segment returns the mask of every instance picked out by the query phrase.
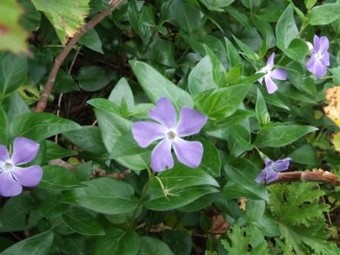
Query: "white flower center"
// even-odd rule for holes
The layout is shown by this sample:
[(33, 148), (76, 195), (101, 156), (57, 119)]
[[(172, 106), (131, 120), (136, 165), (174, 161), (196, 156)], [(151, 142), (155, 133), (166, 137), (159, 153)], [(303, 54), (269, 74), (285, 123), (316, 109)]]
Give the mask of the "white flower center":
[(175, 139), (177, 135), (176, 134), (174, 131), (171, 130), (166, 133), (168, 134), (166, 134), (168, 139), (173, 140)]
[(14, 170), (15, 166), (12, 162), (4, 161), (1, 167), (1, 169), (5, 172), (12, 172)]
[(317, 60), (321, 60), (323, 57), (321, 53), (317, 52), (315, 55), (315, 57)]

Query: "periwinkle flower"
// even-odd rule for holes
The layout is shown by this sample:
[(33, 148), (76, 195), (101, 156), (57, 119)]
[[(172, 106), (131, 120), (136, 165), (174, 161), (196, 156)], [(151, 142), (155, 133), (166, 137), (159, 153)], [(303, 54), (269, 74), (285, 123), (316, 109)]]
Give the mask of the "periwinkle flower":
[(207, 121), (207, 117), (198, 111), (185, 107), (182, 108), (178, 120), (175, 108), (167, 98), (162, 98), (158, 100), (154, 109), (149, 111), (149, 117), (154, 121), (141, 121), (135, 122), (132, 126), (132, 133), (134, 138), (140, 147), (145, 148), (158, 139), (159, 142), (152, 151), (151, 158), (151, 167), (153, 171), (158, 172), (172, 168), (174, 164), (174, 160), (172, 154), (172, 149), (181, 163), (187, 166), (194, 168), (199, 166), (203, 155), (203, 147), (201, 143), (197, 141), (187, 141), (181, 138), (199, 133), (201, 129)]
[(318, 79), (326, 75), (327, 69), (327, 68), (330, 64), (330, 58), (328, 50), (329, 46), (329, 41), (327, 37), (325, 36), (320, 37), (320, 38), (316, 35), (314, 35), (314, 37), (311, 56), (308, 60), (306, 64), (306, 67), (308, 71), (315, 75), (316, 78)]
[(260, 183), (264, 182), (268, 184), (278, 179), (278, 172), (279, 172), (287, 170), (290, 164), (291, 159), (289, 158), (282, 159), (275, 161), (273, 161), (267, 158), (265, 158), (265, 167), (260, 173), (257, 177), (255, 181), (258, 183)]
[(23, 187), (32, 187), (37, 185), (41, 180), (43, 173), (42, 168), (37, 165), (26, 167), (19, 167), (20, 165), (25, 164), (33, 160), (36, 156), (38, 152), (39, 148), (39, 144), (29, 139), (22, 137), (16, 137), (13, 142), (13, 147), (12, 154), (10, 155), (5, 145), (0, 145), (0, 196), (6, 197), (10, 197), (19, 195), (22, 191)]
[(266, 65), (257, 72), (258, 73), (264, 73), (265, 75), (261, 77), (258, 81), (261, 83), (264, 81), (267, 90), (269, 94), (271, 94), (278, 90), (278, 88), (276, 84), (273, 80), (273, 79), (282, 80), (286, 80), (287, 78), (287, 72), (283, 69), (273, 69), (274, 65), (274, 61), (275, 53), (272, 53), (268, 59)]

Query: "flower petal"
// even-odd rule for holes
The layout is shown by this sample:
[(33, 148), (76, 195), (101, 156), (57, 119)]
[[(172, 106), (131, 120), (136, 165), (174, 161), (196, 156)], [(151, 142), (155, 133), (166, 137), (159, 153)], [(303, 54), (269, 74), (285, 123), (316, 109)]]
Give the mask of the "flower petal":
[(8, 151), (6, 147), (7, 146), (1, 145), (0, 146), (0, 162), (3, 161), (7, 161), (9, 160), (9, 156)]
[(17, 165), (24, 164), (29, 162), (33, 160), (36, 156), (39, 150), (40, 145), (34, 141), (33, 140), (22, 137), (16, 137), (13, 143), (13, 152), (11, 158), (12, 162)]
[(325, 66), (329, 66), (330, 64), (330, 56), (328, 52), (326, 52), (322, 54), (322, 58), (320, 59), (321, 63)]
[(10, 172), (1, 172), (0, 175), (0, 196), (5, 197), (10, 197), (19, 195), (22, 191), (22, 187), (19, 182), (16, 181), (13, 177)]
[(327, 52), (329, 48), (329, 41), (327, 37), (326, 36), (322, 36), (321, 38), (320, 36), (319, 44), (320, 42), (320, 46), (318, 51), (322, 53)]
[(179, 137), (183, 137), (193, 135), (198, 133), (205, 124), (207, 121), (207, 117), (201, 113), (192, 109), (185, 107), (184, 106), (181, 110), (178, 125), (176, 130)]
[(286, 158), (284, 159), (278, 160), (274, 162), (273, 163), (271, 166), (273, 170), (278, 172), (287, 170), (290, 164), (291, 160), (290, 158)]
[(266, 171), (266, 175), (265, 179), (266, 183), (270, 183), (278, 179), (279, 174), (271, 169), (269, 169)]
[(273, 70), (270, 74), (270, 77), (278, 80), (286, 80), (287, 78), (287, 74), (286, 70), (282, 69), (277, 69)]
[(179, 161), (183, 164), (190, 167), (195, 168), (199, 166), (201, 162), (203, 154), (203, 147), (201, 143), (196, 141), (186, 141), (180, 138), (176, 138), (173, 143), (173, 147), (176, 155)]
[(158, 172), (168, 169), (170, 169), (173, 167), (174, 163), (173, 157), (171, 151), (171, 141), (168, 139), (163, 139), (160, 143), (156, 145), (156, 146), (153, 150), (151, 156), (151, 167), (153, 171)]
[(316, 35), (314, 35), (313, 42), (313, 52), (315, 52), (315, 53), (319, 51), (320, 47), (320, 38)]
[(42, 178), (43, 172), (42, 168), (40, 166), (36, 165), (35, 165), (33, 166), (32, 166), (25, 168), (16, 167), (12, 172), (13, 175), (19, 183), (23, 186), (30, 187), (38, 185)]
[(164, 137), (166, 133), (166, 128), (155, 122), (145, 121), (140, 121), (132, 124), (132, 133), (134, 138), (140, 147), (144, 148), (148, 146), (153, 142)]
[(306, 66), (307, 70), (316, 76), (317, 80), (318, 79), (324, 76), (327, 72), (327, 67), (326, 67), (317, 59), (316, 59), (315, 55), (312, 55), (308, 61), (307, 60)]
[(273, 52), (269, 57), (266, 64), (266, 67), (270, 70), (273, 68), (274, 64), (274, 62), (275, 52)]
[(277, 86), (273, 81), (267, 74), (265, 77), (265, 83), (268, 93), (271, 94), (278, 90), (278, 87)]
[(263, 169), (258, 176), (257, 176), (255, 180), (257, 183), (261, 183), (264, 182), (266, 175), (266, 173)]
[(176, 111), (172, 103), (166, 98), (162, 98), (157, 101), (155, 109), (149, 111), (149, 117), (158, 122), (169, 129), (172, 129), (176, 127), (177, 121), (176, 115)]

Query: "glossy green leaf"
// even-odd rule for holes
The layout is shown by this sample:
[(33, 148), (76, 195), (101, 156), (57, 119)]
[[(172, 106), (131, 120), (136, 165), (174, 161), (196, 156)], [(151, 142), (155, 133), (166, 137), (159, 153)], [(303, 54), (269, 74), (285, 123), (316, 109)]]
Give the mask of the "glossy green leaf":
[(286, 9), (282, 14), (279, 19), (276, 25), (276, 29), (275, 31), (277, 39), (277, 46), (281, 49), (285, 49), (289, 47), (289, 45), (292, 41), (294, 39), (298, 37), (298, 30), (294, 17), (294, 10), (292, 5), (288, 5)]
[(207, 140), (201, 140), (202, 144), (203, 144), (204, 150), (203, 157), (200, 166), (201, 169), (205, 171), (212, 176), (217, 177), (215, 176), (220, 176), (221, 168), (221, 158), (219, 152), (215, 146), (211, 141)]
[(77, 155), (78, 153), (78, 152), (68, 149), (64, 148), (58, 144), (49, 140), (47, 140), (45, 141), (46, 145), (46, 156), (45, 160), (49, 160), (58, 159), (64, 158)]
[(213, 78), (212, 71), (213, 67), (209, 56), (205, 56), (205, 57), (201, 59), (198, 63), (192, 70), (189, 75), (188, 80), (188, 87), (191, 94), (197, 94), (197, 93), (211, 89), (217, 88), (218, 87)]
[(169, 246), (173, 252), (177, 255), (185, 255), (190, 254), (192, 247), (192, 240), (191, 235), (189, 231), (181, 230), (165, 230), (163, 234), (163, 239)]
[(110, 81), (114, 78), (115, 74), (112, 72), (107, 71), (100, 67), (96, 66), (85, 66), (80, 69), (78, 75), (77, 79), (79, 83), (80, 88), (86, 91), (90, 91), (91, 92), (99, 90), (108, 85)]
[(111, 93), (108, 99), (118, 106), (123, 107), (124, 103), (125, 104), (128, 110), (132, 110), (135, 106), (134, 97), (133, 93), (126, 79), (125, 78), (121, 78), (117, 83)]
[(214, 11), (223, 11), (223, 7), (224, 8), (228, 6), (234, 2), (234, 0), (218, 0), (214, 1), (204, 0), (200, 0), (209, 10)]
[(59, 117), (49, 113), (36, 113), (32, 112), (30, 113), (26, 113), (19, 116), (13, 120), (10, 126), (11, 134), (13, 137), (20, 136), (24, 136), (33, 140), (40, 141), (49, 137), (55, 135), (73, 130), (79, 129), (80, 127), (78, 124), (70, 120)]
[(32, 0), (32, 2), (36, 8), (44, 13), (54, 27), (59, 39), (64, 45), (70, 37), (71, 38), (78, 32), (80, 28), (84, 25), (85, 19), (88, 15), (89, 11), (89, 0), (80, 0), (76, 2), (72, 1), (65, 2), (53, 1), (36, 0)]
[(215, 179), (199, 168), (195, 169), (191, 169), (183, 166), (178, 166), (170, 170), (165, 171), (153, 178), (150, 182), (148, 192), (148, 198), (145, 204), (146, 208), (159, 211), (169, 210), (184, 206), (192, 202), (202, 196), (208, 194), (218, 192), (219, 185)]
[(14, 92), (10, 94), (9, 97), (6, 97), (3, 102), (4, 109), (7, 109), (7, 117), (10, 123), (14, 120), (19, 116), (25, 113), (31, 112), (29, 108), (24, 101), (19, 95), (17, 92)]
[(63, 202), (73, 204), (92, 210), (96, 212), (107, 214), (118, 214), (127, 213), (135, 210), (138, 205), (138, 202), (134, 196), (134, 191), (133, 187), (123, 181), (114, 179), (106, 178), (99, 178), (88, 181), (82, 182), (84, 187), (77, 188), (73, 190), (69, 191), (65, 194)]
[(136, 232), (130, 231), (126, 231), (116, 228), (107, 231), (105, 236), (97, 239), (94, 245), (93, 251), (92, 255), (102, 255), (106, 254), (115, 255), (134, 255), (138, 252), (140, 245), (140, 238)]
[(69, 170), (62, 167), (56, 166), (45, 166), (43, 167), (44, 171), (43, 177), (39, 185), (39, 187), (49, 190), (54, 190), (58, 191), (65, 190), (70, 190), (81, 186), (74, 173)]
[(149, 65), (145, 63), (137, 61), (130, 61), (130, 65), (140, 84), (151, 101), (155, 103), (159, 99), (163, 97), (167, 98), (174, 103), (177, 109), (179, 109), (184, 106), (193, 107), (193, 102), (191, 96), (185, 91), (180, 88), (174, 84)]
[(290, 144), (295, 141), (307, 134), (315, 131), (319, 129), (311, 126), (293, 125), (277, 124), (269, 125), (260, 130), (259, 134), (257, 136), (255, 143), (256, 146), (261, 147), (267, 146), (270, 147), (281, 147)]
[(55, 93), (64, 93), (76, 91), (80, 91), (78, 84), (74, 81), (73, 77), (67, 72), (61, 69), (58, 72), (54, 86), (52, 91)]
[(86, 34), (85, 34), (79, 39), (79, 43), (85, 46), (90, 49), (99, 53), (104, 54), (102, 47), (102, 43), (98, 34), (94, 28), (88, 30)]
[(69, 228), (78, 233), (84, 235), (104, 235), (105, 233), (104, 229), (97, 219), (90, 214), (80, 209), (73, 208), (73, 209), (62, 215), (63, 220), (65, 221)]
[(199, 94), (195, 95), (195, 104), (200, 111), (205, 114), (210, 118), (216, 121), (228, 117), (234, 113), (238, 108), (242, 102), (248, 91), (251, 85), (252, 84), (242, 84), (240, 85), (234, 85), (229, 87), (217, 89), (199, 93)]
[(0, 253), (2, 255), (34, 255), (38, 254), (45, 255), (49, 254), (52, 247), (53, 239), (54, 239), (54, 235), (53, 233), (48, 231), (49, 232), (43, 232), (41, 233), (28, 238), (21, 241), (8, 248)]
[(6, 113), (2, 107), (0, 105), (0, 144), (7, 144), (7, 140), (9, 135), (9, 126), (7, 117)]
[(306, 63), (305, 62), (305, 57), (308, 52), (308, 47), (305, 41), (297, 38), (294, 38), (290, 43), (287, 49), (283, 49), (285, 54), (291, 59), (301, 63), (302, 64)]
[(25, 56), (21, 55), (17, 56), (11, 53), (0, 53), (0, 95), (5, 95), (10, 93), (16, 90), (17, 88), (25, 83), (27, 79), (27, 61)]
[(160, 240), (149, 236), (142, 236), (140, 239), (141, 246), (137, 254), (138, 255), (175, 255), (171, 250), (167, 244)]
[(20, 23), (26, 30), (31, 31), (37, 31), (40, 26), (41, 18), (41, 14), (40, 12), (36, 10), (34, 6), (30, 0), (19, 0), (17, 1), (23, 9), (25, 14), (20, 17)]
[(313, 7), (310, 12), (308, 23), (315, 26), (318, 25), (326, 25), (340, 18), (338, 14), (340, 13), (340, 3), (336, 2), (338, 3), (327, 3)]
[(19, 23), (19, 19), (23, 12), (23, 11), (16, 1), (4, 0), (0, 4), (0, 36), (1, 34), (0, 43), (0, 51), (9, 50), (15, 53), (22, 53), (28, 51), (26, 41), (28, 34), (21, 26)]
[(256, 101), (255, 110), (257, 120), (260, 125), (260, 126), (264, 126), (270, 122), (270, 117), (266, 104), (266, 102), (260, 90), (258, 88), (257, 90), (257, 97)]

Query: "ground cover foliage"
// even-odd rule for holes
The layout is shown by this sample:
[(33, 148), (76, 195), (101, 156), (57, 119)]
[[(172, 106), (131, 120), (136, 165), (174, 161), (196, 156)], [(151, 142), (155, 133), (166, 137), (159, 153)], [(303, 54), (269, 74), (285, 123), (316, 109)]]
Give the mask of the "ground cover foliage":
[[(0, 254), (111, 255), (162, 255), (315, 254), (334, 255), (339, 254), (339, 156), (340, 80), (339, 1), (195, 0), (130, 1), (81, 0), (77, 1), (4, 0), (0, 4)], [(161, 136), (157, 129), (168, 130)]]

